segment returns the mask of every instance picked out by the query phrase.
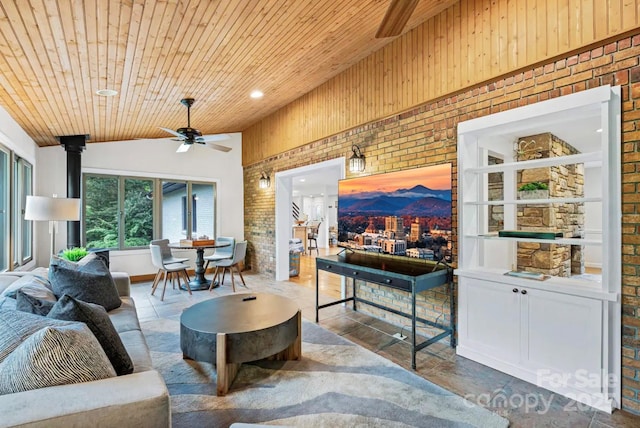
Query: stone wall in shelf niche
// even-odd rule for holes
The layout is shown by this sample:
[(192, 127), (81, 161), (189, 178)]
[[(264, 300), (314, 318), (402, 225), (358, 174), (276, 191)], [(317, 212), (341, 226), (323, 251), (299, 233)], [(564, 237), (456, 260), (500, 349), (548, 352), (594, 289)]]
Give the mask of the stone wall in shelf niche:
[[(545, 231), (562, 232), (565, 237), (584, 238), (585, 221), (584, 214), (584, 203), (559, 203), (557, 204), (519, 204), (517, 212), (517, 229), (527, 231)], [(581, 246), (523, 242), (518, 244), (517, 269), (526, 271), (543, 273), (554, 276), (565, 277), (584, 273), (584, 258)], [(541, 182), (548, 185), (550, 198), (575, 198), (584, 196), (584, 164), (571, 164), (524, 170), (519, 171), (517, 175), (517, 188), (526, 183)], [(520, 138), (517, 143), (517, 162), (541, 158), (565, 156), (580, 153), (572, 146), (549, 132)]]

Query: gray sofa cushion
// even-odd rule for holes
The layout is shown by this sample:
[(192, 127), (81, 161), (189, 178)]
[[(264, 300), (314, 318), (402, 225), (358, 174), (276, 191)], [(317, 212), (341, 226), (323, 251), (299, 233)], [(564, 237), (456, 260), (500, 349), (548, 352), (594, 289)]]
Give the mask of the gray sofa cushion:
[(0, 394), (7, 394), (58, 385), (92, 381), (116, 376), (114, 370), (93, 334), (83, 325), (78, 323), (73, 325), (54, 327), (44, 327), (29, 337), (0, 364)]
[(118, 308), (109, 312), (109, 316), (117, 332), (121, 333), (132, 330), (140, 330), (140, 326), (134, 302), (132, 298), (128, 297), (122, 297), (122, 305)]
[(47, 296), (51, 296), (55, 301), (55, 296), (52, 291), (52, 287), (48, 279), (37, 275), (23, 275), (13, 282), (4, 290), (0, 296), (3, 296), (12, 298), (16, 298), (16, 293), (18, 289), (29, 290), (30, 294), (40, 297)]
[(67, 295), (63, 295), (54, 306), (46, 317), (57, 319), (71, 321), (77, 321), (85, 323), (93, 333), (101, 345), (118, 375), (123, 375), (132, 373), (134, 368), (130, 357), (104, 308), (100, 305), (84, 302)]
[(121, 306), (121, 301), (117, 289), (109, 271), (101, 260), (95, 258), (81, 265), (62, 259), (56, 257), (52, 257), (49, 272), (49, 279), (53, 287), (53, 291), (58, 298), (65, 294), (72, 296), (79, 300), (100, 305), (102, 305), (108, 312)]
[(16, 309), (20, 311), (43, 316), (46, 316), (56, 303), (55, 298), (53, 301), (46, 299), (35, 297), (19, 288), (16, 297)]
[(48, 326), (64, 326), (76, 324), (72, 322), (56, 320), (23, 312), (12, 310), (0, 309), (0, 363), (23, 342), (27, 338), (37, 331)]
[(143, 333), (139, 330), (132, 330), (120, 333), (120, 337), (130, 356), (133, 362), (134, 368), (134, 373), (145, 371), (153, 370), (151, 356)]

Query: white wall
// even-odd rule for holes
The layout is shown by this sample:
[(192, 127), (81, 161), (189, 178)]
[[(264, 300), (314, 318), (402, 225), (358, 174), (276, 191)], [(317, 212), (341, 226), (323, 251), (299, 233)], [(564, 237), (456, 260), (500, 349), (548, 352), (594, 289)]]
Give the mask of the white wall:
[(338, 194), (328, 195), (327, 200), (328, 198), (328, 203), (326, 215), (326, 222), (329, 227), (333, 226), (337, 227), (337, 208)]
[[(244, 239), (243, 170), (241, 161), (242, 143), (240, 133), (235, 133), (230, 140), (219, 143), (234, 149), (227, 153), (216, 151), (204, 146), (196, 145), (185, 153), (175, 153), (179, 143), (168, 139), (146, 140), (137, 140), (103, 143), (88, 143), (82, 155), (82, 172), (88, 172), (203, 181), (217, 183), (217, 235), (232, 236), (239, 240)], [(61, 145), (38, 149), (39, 179), (36, 188), (37, 194), (66, 196), (66, 153)], [(151, 264), (149, 252), (145, 250), (111, 251), (111, 271), (125, 271), (132, 275), (152, 274), (156, 271)], [(37, 238), (37, 262), (40, 267), (48, 264), (48, 231), (43, 224), (44, 239)], [(66, 244), (66, 226), (62, 223), (56, 240), (58, 249)], [(191, 257), (193, 263), (196, 251), (186, 250), (178, 253), (184, 257)]]
[(12, 117), (8, 114), (4, 108), (0, 106), (0, 143), (12, 150), (19, 156), (27, 160), (35, 167), (36, 163), (36, 156), (37, 146), (34, 141), (30, 138)]

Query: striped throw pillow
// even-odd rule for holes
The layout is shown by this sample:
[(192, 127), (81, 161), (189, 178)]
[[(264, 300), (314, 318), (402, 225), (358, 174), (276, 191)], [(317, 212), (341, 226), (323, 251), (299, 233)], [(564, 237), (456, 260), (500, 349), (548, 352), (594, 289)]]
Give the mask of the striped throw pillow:
[(0, 363), (23, 342), (28, 337), (35, 332), (47, 326), (61, 326), (73, 324), (73, 322), (56, 320), (20, 311), (12, 310), (11, 309), (0, 309)]
[(81, 324), (53, 327), (45, 327), (33, 334), (9, 355), (0, 365), (0, 395), (13, 393), (52, 386), (92, 381), (116, 376), (115, 371), (97, 340), (88, 328)]

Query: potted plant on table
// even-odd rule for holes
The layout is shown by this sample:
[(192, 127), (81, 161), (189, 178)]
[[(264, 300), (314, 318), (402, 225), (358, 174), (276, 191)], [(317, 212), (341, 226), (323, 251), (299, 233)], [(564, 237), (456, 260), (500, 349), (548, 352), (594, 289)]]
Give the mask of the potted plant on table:
[(70, 249), (66, 249), (62, 251), (61, 257), (72, 262), (76, 262), (80, 260), (88, 254), (87, 249), (82, 247), (75, 247)]
[(518, 189), (518, 199), (547, 199), (549, 196), (549, 189), (547, 184), (543, 182), (534, 182), (521, 185)]

